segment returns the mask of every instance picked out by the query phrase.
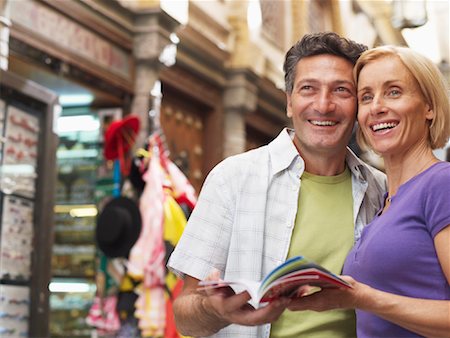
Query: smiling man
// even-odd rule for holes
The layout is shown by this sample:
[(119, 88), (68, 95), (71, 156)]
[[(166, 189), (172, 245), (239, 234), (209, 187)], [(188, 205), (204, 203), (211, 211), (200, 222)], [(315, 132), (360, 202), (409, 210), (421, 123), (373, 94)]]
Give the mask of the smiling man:
[(169, 267), (184, 277), (184, 289), (173, 305), (178, 329), (184, 335), (194, 336), (274, 338), (279, 337), (351, 337), (356, 335), (354, 312), (341, 310), (324, 313), (288, 311), (289, 299), (280, 299), (258, 309), (247, 304), (250, 297), (247, 293), (218, 292), (205, 294), (197, 291), (198, 281), (208, 278), (244, 278), (258, 281), (271, 270), (292, 256), (303, 255), (315, 261), (335, 273), (340, 274), (346, 256), (366, 223), (370, 221), (381, 206), (380, 199), (385, 190), (385, 176), (359, 160), (347, 147), (356, 118), (356, 91), (352, 76), (352, 67), (366, 47), (332, 33), (307, 34), (287, 52), (284, 66), (288, 116), (292, 118), (294, 130), (285, 129), (268, 145), (224, 160), (213, 169), (205, 182), (196, 207), (180, 240), (168, 263)]

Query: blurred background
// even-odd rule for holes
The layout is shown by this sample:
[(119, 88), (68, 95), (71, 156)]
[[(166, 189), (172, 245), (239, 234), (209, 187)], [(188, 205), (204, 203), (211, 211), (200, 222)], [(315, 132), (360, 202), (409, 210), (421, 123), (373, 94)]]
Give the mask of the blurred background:
[[(128, 161), (135, 160), (142, 164), (157, 135), (157, 146), (180, 170), (197, 193), (211, 168), (224, 158), (270, 142), (289, 121), (285, 113), (284, 77), (282, 67), (286, 51), (307, 32), (333, 31), (371, 47), (388, 44), (408, 46), (432, 59), (450, 83), (449, 49), (449, 0), (101, 0), (0, 0), (0, 196), (1, 200), (0, 271), (0, 311), (17, 317), (0, 317), (0, 337), (84, 337), (117, 336), (118, 329), (113, 318), (106, 319), (102, 311), (98, 322), (85, 320), (95, 315), (94, 301), (99, 295), (99, 283), (122, 287), (123, 281), (114, 281), (108, 268), (112, 264), (124, 266), (98, 252), (95, 235), (96, 221), (104, 203), (116, 194), (119, 184), (122, 195), (132, 171), (117, 172), (115, 164), (118, 160), (104, 157), (105, 132), (113, 122), (122, 122), (129, 116), (138, 117), (140, 128), (131, 139), (124, 137), (131, 149)], [(140, 323), (130, 323), (135, 336), (169, 336), (166, 329), (165, 334), (143, 333)], [(364, 152), (359, 154), (380, 169), (384, 166), (374, 154)], [(449, 145), (435, 152), (441, 160), (450, 160)], [(23, 229), (12, 225), (13, 213), (18, 211)], [(129, 194), (138, 202), (140, 191)], [(170, 313), (163, 325), (169, 328)]]

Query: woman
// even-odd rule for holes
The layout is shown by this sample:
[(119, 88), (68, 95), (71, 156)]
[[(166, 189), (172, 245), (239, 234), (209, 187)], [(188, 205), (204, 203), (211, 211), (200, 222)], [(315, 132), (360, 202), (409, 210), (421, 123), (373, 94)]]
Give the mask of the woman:
[(385, 46), (366, 51), (355, 65), (354, 74), (358, 84), (358, 120), (361, 130), (359, 137), (360, 142), (367, 144), (384, 159), (389, 188), (383, 207), (373, 221), (367, 226), (349, 254), (344, 267), (344, 278), (354, 286), (349, 290), (326, 290), (291, 302), (289, 309), (322, 311), (337, 308), (356, 308), (358, 337), (415, 337), (419, 336), (450, 337), (450, 163), (437, 160), (431, 150), (444, 147), (450, 135), (450, 118), (449, 101), (445, 83), (439, 71), (431, 61), (408, 48)]

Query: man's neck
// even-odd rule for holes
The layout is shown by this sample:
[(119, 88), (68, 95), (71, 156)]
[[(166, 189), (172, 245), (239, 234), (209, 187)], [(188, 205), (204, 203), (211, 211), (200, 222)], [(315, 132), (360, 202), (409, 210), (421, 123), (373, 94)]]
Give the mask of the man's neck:
[(312, 174), (322, 176), (335, 176), (341, 174), (345, 169), (345, 159), (346, 153), (345, 151), (340, 154), (336, 154), (325, 156), (322, 154), (316, 154), (312, 155), (310, 154), (300, 153), (305, 163), (305, 171)]

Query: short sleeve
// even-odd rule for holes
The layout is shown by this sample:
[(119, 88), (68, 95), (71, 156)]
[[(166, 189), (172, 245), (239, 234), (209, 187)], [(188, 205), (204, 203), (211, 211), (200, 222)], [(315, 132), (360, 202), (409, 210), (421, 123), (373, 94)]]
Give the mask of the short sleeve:
[(226, 163), (222, 162), (211, 171), (204, 184), (195, 207), (189, 219), (185, 229), (169, 260), (168, 267), (178, 275), (188, 275), (200, 280), (208, 276), (213, 268), (218, 269), (223, 272), (224, 270), (227, 258), (232, 226), (232, 212), (231, 208), (232, 204), (229, 199), (232, 195), (230, 192), (230, 186), (227, 179), (227, 168)]
[(424, 205), (426, 224), (433, 238), (442, 230), (450, 224), (450, 163), (445, 163), (442, 165), (438, 166), (436, 171), (431, 176), (426, 189), (427, 192)]

